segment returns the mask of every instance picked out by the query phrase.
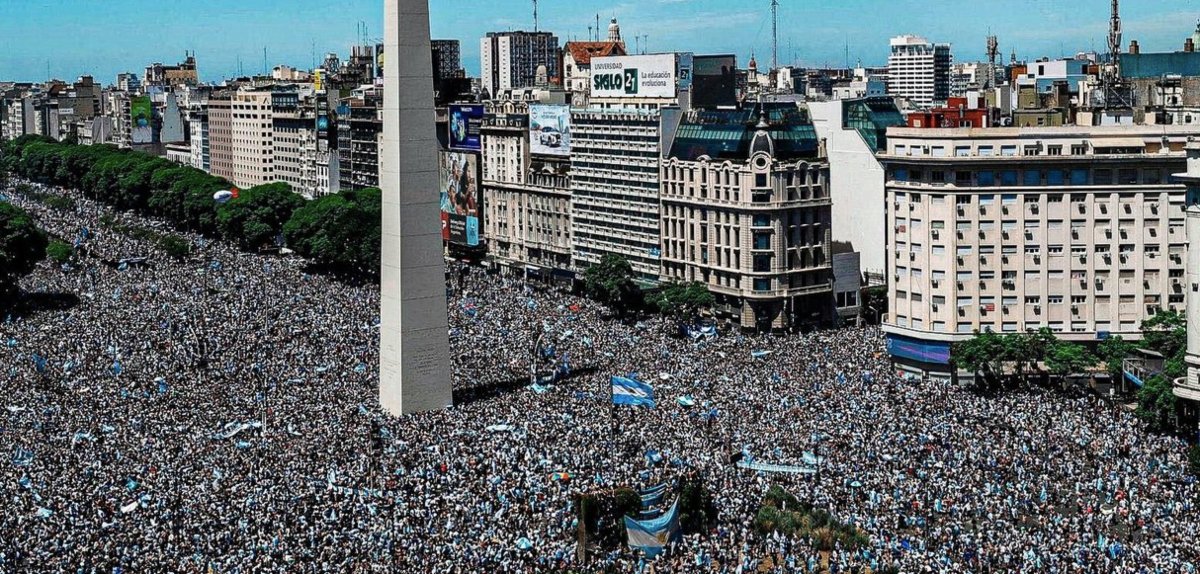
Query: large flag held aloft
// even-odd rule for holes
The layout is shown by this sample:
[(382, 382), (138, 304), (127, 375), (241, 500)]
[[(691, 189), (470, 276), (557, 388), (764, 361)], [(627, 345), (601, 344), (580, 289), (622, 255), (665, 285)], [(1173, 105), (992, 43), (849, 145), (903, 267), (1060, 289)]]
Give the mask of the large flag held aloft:
[(648, 520), (636, 520), (625, 516), (628, 545), (644, 552), (647, 556), (652, 558), (658, 556), (670, 543), (679, 539), (680, 535), (680, 529), (678, 515), (678, 500), (676, 500), (667, 512), (656, 518)]
[(613, 404), (622, 405), (645, 406), (652, 408), (656, 406), (653, 394), (653, 389), (649, 384), (627, 377), (613, 376), (611, 380), (612, 386), (612, 398)]

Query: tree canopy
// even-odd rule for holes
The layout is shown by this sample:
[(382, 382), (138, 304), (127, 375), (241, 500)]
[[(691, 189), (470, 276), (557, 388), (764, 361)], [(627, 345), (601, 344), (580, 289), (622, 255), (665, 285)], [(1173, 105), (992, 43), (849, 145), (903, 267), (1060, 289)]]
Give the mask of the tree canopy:
[(337, 268), (352, 269), (373, 273), (378, 271), (381, 236), (381, 195), (378, 189), (370, 188), (358, 191), (344, 191), (338, 194), (321, 197), (298, 208), (284, 226), (283, 232), (289, 246), (299, 254), (320, 264)]
[(627, 313), (637, 306), (640, 295), (640, 290), (634, 281), (634, 274), (632, 266), (626, 258), (615, 254), (605, 254), (600, 262), (588, 268), (584, 274), (585, 289), (590, 297), (608, 305), (620, 314)]
[(16, 288), (18, 279), (33, 270), (37, 263), (45, 257), (48, 244), (48, 239), (27, 213), (10, 203), (0, 201), (0, 294), (10, 293)]
[(715, 302), (715, 298), (705, 285), (699, 282), (691, 282), (687, 283), (673, 282), (647, 297), (647, 303), (662, 314), (682, 318), (689, 318), (696, 314), (699, 310), (712, 307)]
[[(278, 182), (254, 187), (240, 192), (239, 197), (232, 199), (217, 209), (217, 227), (223, 237), (227, 240), (246, 250), (255, 250), (270, 244), (283, 230), (285, 224), (292, 216), (293, 212), (305, 203), (304, 199), (293, 192), (287, 183)], [(213, 200), (209, 196), (208, 200), (211, 204)]]

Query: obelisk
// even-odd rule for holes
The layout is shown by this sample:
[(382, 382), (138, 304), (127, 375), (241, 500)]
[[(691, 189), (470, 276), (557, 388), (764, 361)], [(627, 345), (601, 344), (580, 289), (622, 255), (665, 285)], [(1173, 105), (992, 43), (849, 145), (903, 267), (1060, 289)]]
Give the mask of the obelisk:
[(386, 411), (398, 415), (444, 408), (452, 404), (447, 313), (438, 194), (437, 143), (435, 131), (428, 0), (385, 0), (383, 143), (379, 162), (382, 204), (380, 368), (380, 404)]

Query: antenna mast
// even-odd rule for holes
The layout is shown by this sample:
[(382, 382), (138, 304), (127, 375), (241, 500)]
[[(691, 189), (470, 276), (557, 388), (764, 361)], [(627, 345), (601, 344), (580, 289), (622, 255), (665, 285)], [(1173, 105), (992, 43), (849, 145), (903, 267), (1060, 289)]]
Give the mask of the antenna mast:
[(989, 62), (987, 76), (984, 83), (984, 89), (990, 89), (994, 87), (996, 72), (996, 63), (999, 55), (998, 46), (998, 37), (990, 34), (987, 38), (987, 52)]
[(533, 10), (534, 32), (538, 32), (538, 0), (533, 0)]
[(778, 0), (772, 0), (771, 6), (772, 10), (772, 70), (778, 69), (778, 30), (777, 25), (778, 5)]
[(1122, 26), (1119, 13), (1119, 0), (1112, 0), (1111, 16), (1109, 37), (1108, 39), (1110, 60), (1108, 74), (1110, 78), (1114, 80), (1119, 77), (1122, 34)]

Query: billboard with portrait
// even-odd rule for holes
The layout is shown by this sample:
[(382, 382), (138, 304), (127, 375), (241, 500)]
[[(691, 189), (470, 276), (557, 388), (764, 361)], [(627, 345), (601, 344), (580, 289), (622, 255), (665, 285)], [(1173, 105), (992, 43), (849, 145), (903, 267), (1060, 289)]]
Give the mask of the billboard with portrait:
[(590, 94), (592, 98), (676, 98), (676, 55), (668, 54), (603, 57), (592, 58)]
[(570, 107), (566, 105), (540, 105), (534, 104), (529, 106), (530, 150), (532, 154), (562, 156), (570, 156), (571, 150)]
[(737, 106), (737, 77), (736, 58), (732, 55), (695, 55), (692, 60), (692, 106), (698, 107)]
[(480, 105), (449, 105), (449, 147), (456, 150), (471, 151), (481, 151), (480, 127), (484, 116), (484, 107)]
[(131, 139), (133, 144), (148, 144), (153, 142), (153, 105), (149, 96), (133, 97), (130, 101), (131, 127)]
[(480, 184), (478, 154), (462, 152), (444, 151), (439, 153), (440, 201), (443, 239), (452, 243), (474, 247), (480, 245), (480, 238), (482, 207), (482, 188)]

